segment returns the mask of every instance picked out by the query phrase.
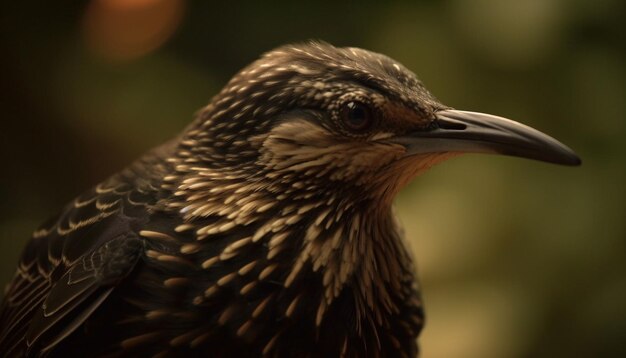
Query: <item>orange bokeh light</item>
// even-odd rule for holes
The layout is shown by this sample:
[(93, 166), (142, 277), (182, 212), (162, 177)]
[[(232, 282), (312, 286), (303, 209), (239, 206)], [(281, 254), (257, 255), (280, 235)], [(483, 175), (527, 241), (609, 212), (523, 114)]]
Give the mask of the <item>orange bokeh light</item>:
[(83, 31), (86, 44), (96, 55), (110, 61), (119, 62), (129, 61), (144, 56), (160, 47), (171, 37), (180, 23), (185, 7), (185, 0), (92, 0), (86, 9), (83, 21)]

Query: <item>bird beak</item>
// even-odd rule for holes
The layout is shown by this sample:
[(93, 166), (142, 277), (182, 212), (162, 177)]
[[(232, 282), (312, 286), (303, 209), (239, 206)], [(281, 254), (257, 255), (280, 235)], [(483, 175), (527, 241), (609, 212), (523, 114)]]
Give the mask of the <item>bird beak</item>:
[(410, 133), (406, 136), (396, 138), (396, 142), (405, 146), (409, 155), (448, 152), (475, 153), (490, 153), (521, 157), (564, 165), (576, 166), (581, 164), (580, 158), (568, 147), (551, 137), (530, 127), (508, 119), (488, 114), (456, 110), (441, 110), (436, 113), (436, 120), (431, 128)]

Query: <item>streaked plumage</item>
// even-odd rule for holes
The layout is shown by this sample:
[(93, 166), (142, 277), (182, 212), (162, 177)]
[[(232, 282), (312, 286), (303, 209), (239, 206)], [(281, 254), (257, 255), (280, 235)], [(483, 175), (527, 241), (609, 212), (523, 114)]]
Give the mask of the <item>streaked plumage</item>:
[[(238, 73), (208, 105), (184, 133), (70, 203), (59, 216), (36, 230), (22, 257), (15, 277), (8, 287), (0, 315), (0, 351), (3, 356), (19, 355), (86, 356), (112, 355), (171, 356), (197, 354), (212, 356), (417, 356), (416, 339), (423, 325), (423, 311), (413, 264), (390, 209), (396, 192), (419, 173), (461, 151), (457, 149), (430, 151), (402, 142), (411, 134), (464, 129), (457, 122), (470, 112), (451, 111), (434, 99), (410, 71), (385, 56), (354, 48), (339, 49), (320, 42), (276, 49)], [(495, 151), (574, 165), (576, 159), (554, 140), (551, 147), (505, 148), (500, 141)]]

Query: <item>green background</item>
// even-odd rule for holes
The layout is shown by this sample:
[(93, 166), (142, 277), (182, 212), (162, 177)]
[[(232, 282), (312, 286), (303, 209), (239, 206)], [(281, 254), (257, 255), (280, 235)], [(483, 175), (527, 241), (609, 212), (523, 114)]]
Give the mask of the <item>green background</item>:
[[(400, 194), (396, 206), (417, 260), (427, 312), (427, 325), (421, 339), (423, 357), (626, 357), (626, 75), (625, 2), (621, 0), (452, 0), (446, 1), (323, 3), (285, 1), (242, 4), (176, 1), (182, 14), (153, 49), (126, 58), (102, 47), (90, 32), (100, 2), (55, 2), (6, 2), (0, 14), (0, 284), (9, 281), (20, 251), (32, 230), (71, 198), (126, 165), (144, 151), (178, 133), (236, 71), (272, 47), (291, 42), (317, 38), (342, 46), (357, 46), (387, 54), (413, 70), (442, 102), (456, 108), (497, 114), (518, 120), (551, 134), (576, 150), (583, 159), (583, 167), (569, 168), (514, 158), (468, 155), (446, 162), (416, 180)], [(131, 13), (129, 23), (118, 25), (122, 37), (149, 25)], [(139, 8), (160, 7), (163, 0), (109, 1)]]

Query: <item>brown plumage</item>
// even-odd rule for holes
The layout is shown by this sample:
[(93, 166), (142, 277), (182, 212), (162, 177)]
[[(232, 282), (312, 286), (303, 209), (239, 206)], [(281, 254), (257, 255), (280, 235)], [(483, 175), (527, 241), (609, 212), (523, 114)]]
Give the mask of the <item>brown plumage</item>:
[(96, 356), (107, 355), (172, 356), (198, 354), (213, 356), (417, 356), (416, 339), (423, 325), (423, 311), (413, 264), (390, 209), (395, 194), (411, 179), (434, 164), (462, 152), (496, 152), (564, 164), (579, 164), (578, 158), (566, 147), (541, 133), (499, 117), (453, 110), (439, 103), (410, 71), (386, 56), (354, 48), (336, 48), (323, 42), (277, 48), (238, 73), (182, 134), (68, 204), (57, 217), (40, 227), (26, 247), (13, 281), (8, 286), (0, 314), (0, 355)]

